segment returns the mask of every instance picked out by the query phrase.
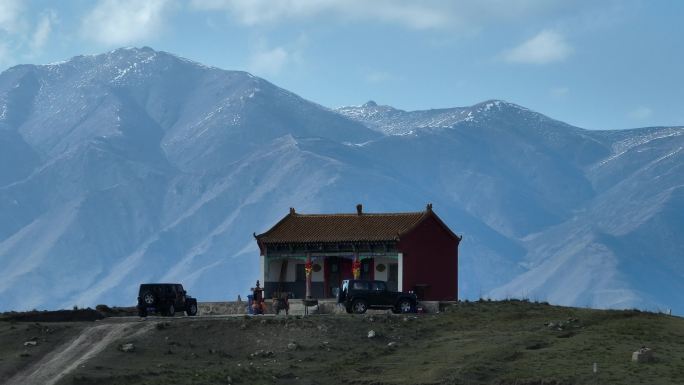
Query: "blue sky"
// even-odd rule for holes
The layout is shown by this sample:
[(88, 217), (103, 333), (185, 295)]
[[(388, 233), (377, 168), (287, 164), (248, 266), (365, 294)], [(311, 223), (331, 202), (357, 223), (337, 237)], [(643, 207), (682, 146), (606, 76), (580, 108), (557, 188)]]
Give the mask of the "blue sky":
[(660, 125), (684, 125), (684, 1), (672, 0), (645, 1), (461, 0), (444, 1), (334, 0), (88, 0), (52, 1), (0, 0), (0, 70), (19, 63), (47, 64), (81, 54), (99, 53), (123, 46), (149, 46), (221, 68), (246, 70), (327, 107), (357, 104), (370, 100), (408, 110), (470, 105), (488, 99), (505, 99), (578, 126), (593, 129), (613, 129)]

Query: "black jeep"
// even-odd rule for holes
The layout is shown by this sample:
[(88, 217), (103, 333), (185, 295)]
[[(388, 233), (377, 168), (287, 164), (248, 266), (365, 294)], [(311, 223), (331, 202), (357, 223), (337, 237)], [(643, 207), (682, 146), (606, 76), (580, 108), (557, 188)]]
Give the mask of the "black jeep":
[(413, 293), (409, 293), (389, 291), (384, 281), (354, 280), (344, 280), (338, 294), (338, 303), (344, 304), (347, 313), (355, 313), (360, 314), (365, 313), (367, 309), (390, 309), (395, 313), (403, 313), (416, 312), (417, 296)]
[(151, 312), (158, 312), (165, 316), (174, 316), (177, 311), (185, 311), (188, 316), (195, 316), (198, 310), (196, 298), (189, 297), (181, 284), (159, 283), (148, 283), (146, 284), (141, 284), (139, 290), (137, 307), (139, 316), (145, 317)]

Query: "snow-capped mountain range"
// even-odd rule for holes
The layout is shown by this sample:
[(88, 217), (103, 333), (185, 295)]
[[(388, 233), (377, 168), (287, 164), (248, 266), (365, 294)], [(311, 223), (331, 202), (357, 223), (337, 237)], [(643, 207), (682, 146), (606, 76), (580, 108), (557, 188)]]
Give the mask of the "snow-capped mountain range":
[(294, 206), (300, 212), (352, 212), (359, 202), (369, 211), (419, 211), (430, 201), (439, 215), (464, 239), (460, 248), (460, 297), (524, 297), (562, 304), (601, 307), (636, 307), (684, 312), (684, 242), (677, 232), (684, 228), (684, 127), (662, 127), (615, 131), (590, 131), (574, 127), (514, 104), (496, 100), (459, 108), (408, 112), (370, 102), (360, 106), (330, 110), (247, 73), (209, 67), (163, 52), (145, 48), (119, 50), (48, 65), (19, 65), (0, 74), (0, 284), (1, 310), (133, 304), (140, 281), (180, 281), (201, 300), (225, 300), (246, 294), (258, 273), (258, 252), (252, 233), (266, 230)]
[[(469, 107), (458, 107), (454, 108), (414, 111), (404, 111), (388, 106), (381, 106), (372, 100), (360, 106), (339, 107), (336, 111), (352, 119), (363, 123), (370, 128), (388, 135), (409, 135), (423, 130), (453, 128), (457, 123), (466, 122), (475, 122), (484, 118), (491, 109), (499, 110), (507, 108), (518, 113), (530, 113), (528, 109), (514, 104), (498, 100), (492, 100)], [(530, 116), (535, 116), (541, 118), (546, 118), (539, 114)]]

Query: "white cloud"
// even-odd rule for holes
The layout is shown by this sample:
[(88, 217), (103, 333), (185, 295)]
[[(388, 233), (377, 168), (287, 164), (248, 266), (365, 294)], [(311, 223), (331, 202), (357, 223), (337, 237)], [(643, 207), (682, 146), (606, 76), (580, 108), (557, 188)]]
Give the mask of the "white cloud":
[(31, 49), (34, 53), (41, 50), (47, 42), (49, 38), (52, 31), (52, 26), (56, 18), (56, 14), (53, 12), (48, 12), (42, 16), (38, 22), (35, 30), (31, 39), (30, 44)]
[(538, 0), (519, 0), (512, 2), (508, 0), (482, 0), (478, 1), (462, 0), (457, 1), (425, 0), (419, 2), (406, 0), (231, 0), (192, 0), (192, 6), (197, 9), (206, 10), (224, 10), (240, 22), (250, 26), (318, 18), (328, 16), (339, 20), (366, 21), (392, 23), (416, 29), (445, 28), (462, 29), (478, 29), (484, 24), (506, 20), (519, 22), (527, 16), (554, 11), (566, 8), (562, 1)]
[(264, 76), (276, 76), (282, 73), (285, 68), (291, 69), (303, 65), (303, 52), (309, 41), (307, 34), (302, 34), (296, 39), (288, 43), (275, 46), (269, 45), (267, 40), (262, 38), (256, 41), (252, 46), (252, 52), (248, 58), (247, 66), (249, 71), (257, 75)]
[(555, 87), (550, 90), (550, 94), (556, 98), (560, 98), (566, 96), (569, 92), (569, 88), (567, 87), (562, 86), (560, 87)]
[(373, 71), (367, 74), (366, 75), (366, 81), (369, 83), (381, 83), (390, 80), (392, 77), (390, 73), (385, 71)]
[(422, 6), (404, 1), (393, 1), (379, 0), (371, 1), (349, 0), (345, 1), (335, 0), (193, 0), (192, 4), (196, 9), (213, 10), (226, 10), (236, 17), (241, 23), (248, 25), (264, 24), (286, 20), (298, 20), (316, 17), (325, 13), (344, 18), (377, 20), (389, 22), (395, 22), (417, 28), (428, 28), (442, 25), (447, 22), (445, 15), (430, 7)]
[(0, 30), (9, 33), (15, 33), (21, 26), (22, 22), (20, 17), (23, 11), (23, 3), (19, 0), (0, 0)]
[(85, 38), (109, 45), (119, 45), (139, 42), (155, 37), (163, 30), (166, 17), (174, 5), (171, 0), (102, 0), (84, 18), (81, 29), (82, 33)]
[(276, 47), (271, 49), (259, 50), (252, 54), (249, 61), (249, 68), (251, 72), (260, 75), (268, 75), (273, 76), (278, 75), (287, 64), (291, 61), (291, 54), (282, 47)]
[(503, 53), (503, 56), (506, 61), (514, 63), (537, 64), (549, 64), (547, 63), (562, 61), (572, 54), (573, 49), (565, 40), (564, 36), (557, 32), (549, 30), (543, 30), (535, 36), (516, 47)]
[(16, 53), (17, 47), (21, 46), (25, 39), (25, 33), (27, 24), (25, 19), (24, 10), (24, 3), (20, 0), (0, 0), (0, 65), (5, 66), (15, 64), (18, 55)]
[(639, 106), (633, 110), (628, 114), (630, 118), (634, 119), (635, 120), (644, 120), (652, 116), (653, 112), (654, 111), (650, 108), (645, 106)]

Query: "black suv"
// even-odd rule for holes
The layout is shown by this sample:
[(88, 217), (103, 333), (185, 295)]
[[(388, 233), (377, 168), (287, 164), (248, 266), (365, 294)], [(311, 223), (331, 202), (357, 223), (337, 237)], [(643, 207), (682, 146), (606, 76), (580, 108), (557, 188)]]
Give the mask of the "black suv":
[(146, 317), (149, 312), (158, 312), (165, 316), (174, 316), (177, 311), (185, 311), (188, 316), (195, 316), (198, 310), (196, 298), (189, 297), (181, 284), (159, 283), (148, 283), (146, 284), (141, 284), (139, 290), (137, 307), (139, 316)]
[(365, 313), (367, 309), (390, 309), (396, 313), (404, 313), (415, 312), (416, 308), (417, 298), (414, 293), (409, 293), (389, 291), (384, 281), (354, 280), (344, 280), (341, 288), (338, 293), (338, 303), (344, 304), (347, 313), (355, 313), (360, 314)]

